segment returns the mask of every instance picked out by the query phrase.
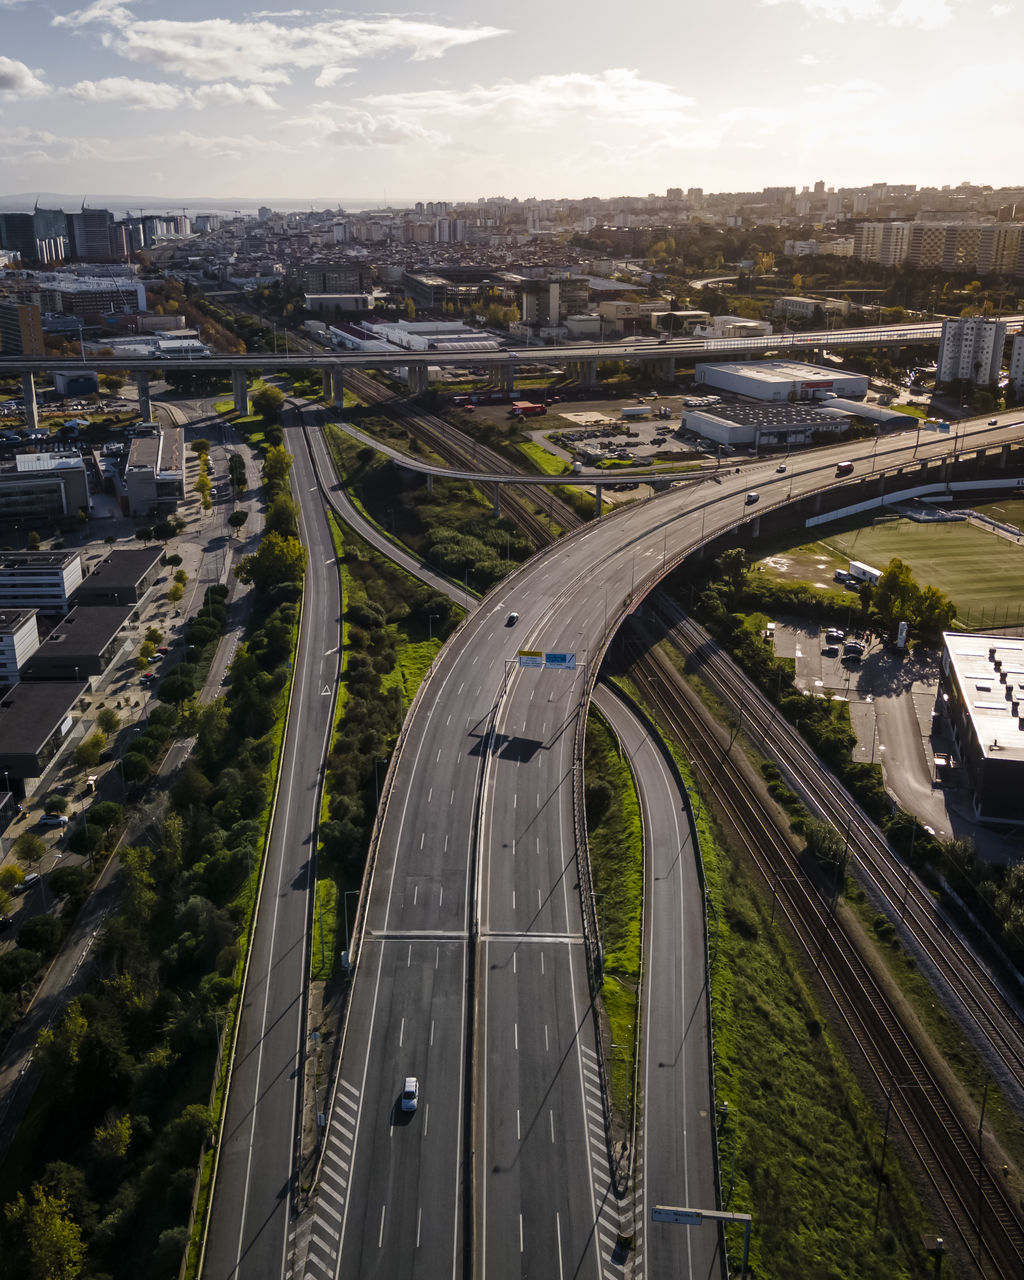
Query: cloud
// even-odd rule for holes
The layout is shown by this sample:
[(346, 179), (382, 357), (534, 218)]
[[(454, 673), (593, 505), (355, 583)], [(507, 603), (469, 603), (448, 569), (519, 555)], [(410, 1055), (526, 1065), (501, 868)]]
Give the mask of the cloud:
[(13, 99), (36, 97), (48, 91), (47, 86), (41, 78), (23, 63), (0, 55), (0, 98)]
[(355, 68), (349, 68), (333, 66), (324, 67), (314, 82), (317, 87), (327, 88), (332, 86), (342, 79), (354, 73)]
[(799, 62), (801, 65), (810, 66), (818, 65), (819, 59), (814, 54), (806, 53), (800, 57)]
[(465, 89), (439, 89), (363, 97), (366, 104), (385, 106), (394, 112), (469, 117), (500, 114), (504, 121), (510, 117), (559, 128), (565, 115), (572, 112), (600, 118), (604, 123), (627, 126), (635, 122), (677, 124), (694, 102), (666, 83), (642, 79), (634, 70), (618, 68), (595, 74), (578, 72), (540, 76), (528, 81), (501, 81), (492, 86), (473, 85)]
[(200, 86), (198, 89), (188, 91), (190, 104), (196, 107), (244, 106), (270, 110), (278, 109), (278, 104), (263, 87), (256, 85), (247, 85), (241, 86), (228, 82), (222, 82)]
[(53, 25), (81, 30), (98, 29), (102, 45), (129, 61), (149, 64), (199, 81), (229, 81), (244, 67), (246, 80), (265, 84), (286, 83), (295, 71), (344, 66), (352, 62), (403, 52), (412, 60), (439, 58), (450, 49), (506, 34), (503, 29), (491, 26), (454, 26), (390, 16), (369, 19), (329, 16), (311, 22), (304, 10), (239, 21), (221, 18), (192, 21), (138, 18), (122, 0), (95, 0), (84, 8), (53, 19)]
[(995, 18), (1005, 17), (1014, 11), (1015, 7), (1014, 3), (997, 3), (990, 6), (990, 14)]
[(356, 148), (403, 145), (412, 142), (434, 146), (440, 145), (449, 140), (444, 135), (393, 115), (351, 111), (336, 121), (325, 137), (325, 142), (336, 146)]
[(874, 20), (889, 25), (904, 27), (913, 26), (925, 29), (934, 29), (948, 23), (952, 16), (952, 10), (947, 0), (762, 0), (762, 5), (771, 6), (797, 2), (812, 17), (840, 23)]
[(168, 110), (180, 106), (183, 96), (182, 91), (174, 86), (123, 77), (114, 77), (96, 81), (81, 81), (63, 90), (68, 96), (80, 101), (92, 103), (114, 103), (129, 109)]

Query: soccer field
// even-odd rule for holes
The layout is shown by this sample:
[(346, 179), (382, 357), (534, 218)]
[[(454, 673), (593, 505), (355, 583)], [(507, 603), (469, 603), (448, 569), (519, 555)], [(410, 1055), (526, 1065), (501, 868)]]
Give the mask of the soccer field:
[(966, 522), (926, 524), (900, 520), (837, 533), (822, 540), (825, 546), (845, 557), (883, 568), (894, 557), (908, 563), (918, 584), (937, 586), (957, 604), (960, 624), (978, 629), (1024, 621), (1024, 547)]

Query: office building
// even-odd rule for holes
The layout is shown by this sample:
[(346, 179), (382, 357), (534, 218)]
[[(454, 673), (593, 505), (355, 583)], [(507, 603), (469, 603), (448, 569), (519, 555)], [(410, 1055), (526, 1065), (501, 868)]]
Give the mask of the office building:
[(75, 606), (86, 605), (134, 605), (142, 601), (154, 584), (159, 574), (163, 550), (159, 548), (132, 548), (113, 551), (95, 566), (76, 592), (74, 600)]
[(943, 321), (937, 360), (936, 383), (941, 384), (964, 380), (977, 385), (986, 386), (996, 383), (999, 377), (1006, 334), (1006, 323), (985, 316)]
[(34, 780), (38, 779), (74, 728), (76, 707), (80, 697), (89, 691), (87, 681), (22, 682), (9, 690), (0, 702), (0, 772), (23, 784), (24, 794), (32, 794)]
[(142, 518), (173, 514), (185, 497), (185, 474), (184, 437), (181, 427), (159, 430), (155, 435), (137, 437), (132, 441), (124, 477), (128, 514)]
[(1021, 403), (1024, 399), (1024, 334), (1018, 334), (1013, 338), (1009, 366), (1009, 386), (1017, 402)]
[(39, 647), (39, 635), (35, 609), (19, 610), (0, 610), (0, 688), (5, 688), (17, 683), (21, 676), (21, 670), (29, 661)]
[(68, 611), (70, 595), (83, 583), (83, 568), (80, 553), (70, 551), (0, 552), (0, 609), (38, 609), (41, 613), (63, 615)]
[(102, 675), (125, 645), (132, 643), (125, 631), (134, 610), (134, 604), (75, 606), (36, 648), (33, 657), (23, 664), (22, 680), (79, 680)]

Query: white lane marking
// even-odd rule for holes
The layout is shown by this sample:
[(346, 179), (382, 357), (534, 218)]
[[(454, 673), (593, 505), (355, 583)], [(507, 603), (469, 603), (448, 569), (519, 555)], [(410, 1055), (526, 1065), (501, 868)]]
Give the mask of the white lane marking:
[(452, 805), (454, 801), (455, 790), (454, 789), (451, 791), (450, 798), (450, 805)]
[(548, 1052), (550, 1051), (549, 1039), (549, 1031), (548, 1024), (544, 1024), (544, 1029), (545, 1051)]
[(432, 799), (432, 786), (429, 790), (428, 795), (428, 805)]
[(517, 804), (518, 800), (517, 793), (513, 798), (513, 804), (514, 808), (517, 808)]
[(420, 1207), (417, 1212), (416, 1248), (420, 1248), (421, 1224), (422, 1210)]
[(418, 886), (414, 886), (414, 896), (413, 901), (414, 907), (417, 903), (418, 891)]
[(461, 683), (457, 692), (457, 696), (461, 694), (465, 686), (465, 682)]
[(521, 1141), (521, 1116), (520, 1109), (517, 1108), (516, 1113), (517, 1141)]
[(523, 1217), (521, 1212), (519, 1215), (519, 1239), (521, 1254), (524, 1250), (523, 1227)]
[(443, 885), (439, 892), (439, 909), (443, 902)]
[(549, 1118), (551, 1142), (555, 1144), (555, 1135), (553, 1114), (553, 1110), (549, 1109)]
[(424, 1125), (424, 1131), (423, 1135), (426, 1139), (429, 1127), (429, 1103), (425, 1106)]
[(435, 759), (435, 764), (439, 761), (442, 753), (442, 749), (438, 749)]
[(516, 908), (516, 892), (514, 889), (512, 892), (512, 907), (514, 911)]
[(408, 947), (407, 958), (407, 967), (411, 967), (411, 942)]
[(446, 726), (451, 723), (450, 722), (452, 717), (450, 712), (446, 720)]
[(515, 974), (517, 971), (517, 954), (514, 950), (512, 960), (513, 973)]
[(513, 837), (511, 844), (511, 853), (514, 858), (516, 851), (516, 842)]
[(446, 832), (444, 844), (444, 851), (447, 852), (449, 840), (449, 836)]
[(439, 965), (439, 944), (435, 950), (435, 970), (437, 970)]
[(404, 1041), (404, 1037), (405, 1017), (403, 1016), (401, 1020), (400, 1027), (400, 1032), (399, 1047), (402, 1048)]
[(380, 1223), (378, 1242), (378, 1248), (382, 1248), (382, 1244), (384, 1225), (386, 1205), (382, 1205)]
[(558, 1247), (559, 1280), (564, 1280), (563, 1264), (562, 1259), (562, 1248), (560, 1224), (560, 1214), (556, 1211), (556, 1227)]
[(541, 973), (543, 977), (545, 973), (545, 965), (544, 954), (542, 950), (540, 953), (540, 963)]
[(461, 763), (462, 755), (462, 754), (461, 750), (458, 754), (456, 764)]
[(518, 1023), (514, 1023), (514, 1047), (517, 1052), (519, 1047), (518, 1042)]
[(421, 851), (424, 847), (425, 837), (425, 830), (421, 835), (420, 845), (419, 846)]
[(434, 1035), (435, 1023), (433, 1019), (431, 1021), (429, 1039), (429, 1044), (432, 1048), (434, 1040)]

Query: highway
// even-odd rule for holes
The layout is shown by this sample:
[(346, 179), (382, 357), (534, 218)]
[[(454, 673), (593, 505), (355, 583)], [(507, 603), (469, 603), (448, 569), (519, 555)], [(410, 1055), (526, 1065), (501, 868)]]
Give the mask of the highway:
[[(278, 371), (314, 368), (395, 369), (413, 365), (485, 367), (492, 371), (518, 364), (550, 364), (607, 359), (642, 360), (690, 359), (708, 353), (724, 355), (775, 352), (798, 357), (823, 348), (837, 349), (938, 342), (942, 321), (923, 322), (729, 338), (684, 337), (661, 340), (654, 338), (531, 346), (491, 351), (409, 351), (398, 349), (356, 351), (334, 350), (313, 353), (231, 356), (215, 353), (197, 360), (124, 356), (99, 357), (89, 352), (87, 367), (102, 369), (106, 363), (131, 372), (162, 372), (168, 368), (197, 363), (210, 370), (271, 368)], [(0, 373), (48, 372), (83, 368), (82, 357), (0, 357)], [(1014, 314), (998, 318), (1007, 324), (1007, 333), (1019, 333), (1024, 316)]]
[(705, 939), (704, 892), (687, 806), (677, 773), (662, 741), (608, 686), (598, 684), (592, 701), (612, 727), (637, 779), (644, 833), (645, 880), (640, 1078), (641, 1129), (635, 1176), (636, 1273), (653, 1280), (724, 1277), (725, 1258), (720, 1229), (713, 1221), (692, 1229), (650, 1221), (650, 1207), (665, 1203), (702, 1209), (720, 1208), (710, 1062), (710, 991)]
[[(834, 483), (834, 454), (792, 459), (784, 477), (768, 463), (632, 506), (565, 539), (497, 586), (442, 652), (411, 710), (389, 774), (344, 1048), (323, 1179), (332, 1208), (307, 1265), (307, 1275), (458, 1275), (469, 1259), (476, 1274), (600, 1274), (609, 1260), (618, 1211), (602, 1179), (607, 1162), (576, 857), (574, 745), (593, 661), (620, 619), (671, 565), (705, 537), (754, 516), (744, 498), (755, 474), (763, 508)], [(512, 667), (519, 648), (577, 653), (577, 673)], [(421, 1076), (421, 1109), (408, 1124), (393, 1124), (393, 1106), (405, 1074)], [(885, 442), (887, 467), (898, 449), (910, 463), (917, 433)], [(871, 468), (875, 441), (848, 448), (862, 475)], [(916, 457), (941, 456), (949, 441), (925, 439)], [(505, 624), (513, 609), (521, 615), (514, 628)]]
[(322, 770), (331, 729), (339, 662), (340, 588), (332, 540), (321, 502), (304, 500), (317, 484), (299, 427), (290, 413), (285, 425), (285, 446), (293, 455), (292, 489), (300, 502), (300, 537), (309, 555), (290, 707), (251, 952), (247, 966), (231, 1083), (220, 1142), (214, 1195), (201, 1272), (209, 1280), (279, 1280), (285, 1269), (291, 1222), (294, 1159), (301, 1088), (301, 1062), (305, 1028), (305, 995), (308, 979), (308, 933)]

